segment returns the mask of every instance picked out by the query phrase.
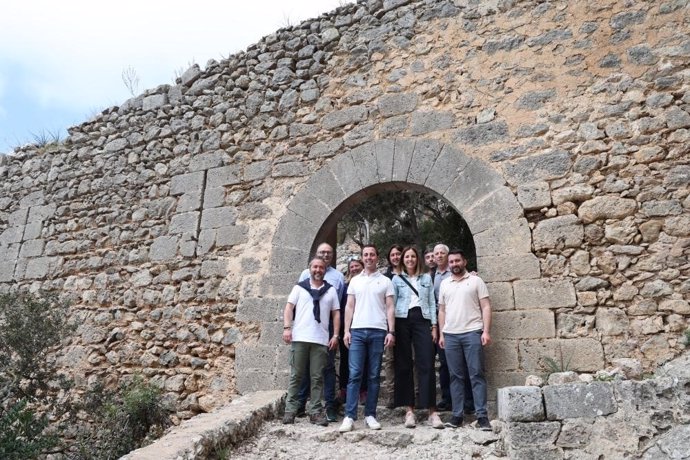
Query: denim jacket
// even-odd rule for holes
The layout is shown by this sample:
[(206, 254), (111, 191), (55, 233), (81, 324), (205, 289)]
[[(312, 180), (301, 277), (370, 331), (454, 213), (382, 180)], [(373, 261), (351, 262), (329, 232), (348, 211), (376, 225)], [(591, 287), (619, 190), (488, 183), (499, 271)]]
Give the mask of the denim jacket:
[[(419, 295), (421, 311), (424, 318), (430, 320), (432, 325), (437, 324), (436, 306), (434, 292), (434, 286), (430, 274), (422, 274), (417, 279), (417, 288)], [(402, 274), (393, 276), (392, 280), (395, 292), (394, 298), (395, 306), (395, 317), (402, 318), (407, 317), (413, 291), (401, 277), (402, 276), (409, 278), (406, 272)], [(409, 280), (411, 284), (415, 285)]]

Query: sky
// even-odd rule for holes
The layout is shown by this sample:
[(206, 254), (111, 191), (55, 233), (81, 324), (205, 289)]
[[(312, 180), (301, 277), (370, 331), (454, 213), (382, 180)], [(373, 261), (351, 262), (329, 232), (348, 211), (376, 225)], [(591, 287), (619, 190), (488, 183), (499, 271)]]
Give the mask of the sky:
[(353, 0), (186, 0), (119, 0), (115, 1), (83, 0), (3, 0), (0, 9), (0, 153), (9, 153), (17, 146), (43, 139), (65, 138), (67, 127), (80, 124), (109, 107), (121, 104), (132, 96), (123, 79), (123, 72), (138, 78), (136, 95), (162, 84), (174, 84), (174, 78), (195, 63), (204, 68), (209, 59), (220, 60), (242, 50), (278, 29), (319, 15)]

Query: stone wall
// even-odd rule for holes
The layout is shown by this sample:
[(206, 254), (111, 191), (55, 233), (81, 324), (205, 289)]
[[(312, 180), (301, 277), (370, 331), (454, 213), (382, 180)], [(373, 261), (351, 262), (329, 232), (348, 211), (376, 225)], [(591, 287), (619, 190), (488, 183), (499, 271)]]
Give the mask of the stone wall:
[(530, 459), (597, 458), (630, 458), (659, 459), (686, 458), (690, 441), (689, 395), (690, 381), (671, 377), (662, 377), (656, 379), (633, 381), (574, 383), (560, 385), (509, 387), (500, 389), (498, 398), (499, 416), (502, 422), (501, 434), (505, 451), (509, 458)]
[(544, 356), (562, 358), (578, 371), (592, 372), (621, 357), (639, 358), (648, 370), (680, 353), (680, 335), (689, 327), (690, 146), (690, 8), (687, 1), (578, 1), (368, 0), (279, 31), (229, 59), (189, 68), (174, 86), (160, 85), (71, 129), (63, 145), (26, 148), (0, 158), (0, 289), (56, 290), (72, 300), (78, 334), (58, 355), (80, 386), (104, 379), (110, 383), (140, 371), (163, 386), (183, 417), (219, 406), (236, 393), (284, 386), (288, 348), (280, 343), (281, 311), (288, 290), (325, 222), (373, 192), (404, 187), (429, 192), (448, 200), (465, 218), (474, 236), (480, 273), (490, 284), (496, 319), (489, 356), (492, 387), (522, 384), (526, 375), (542, 370)]

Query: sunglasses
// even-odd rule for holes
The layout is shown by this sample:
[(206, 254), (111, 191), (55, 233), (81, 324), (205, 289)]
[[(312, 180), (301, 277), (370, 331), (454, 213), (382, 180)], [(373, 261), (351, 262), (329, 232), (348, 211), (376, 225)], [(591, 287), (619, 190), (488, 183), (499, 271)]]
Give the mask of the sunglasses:
[(348, 257), (348, 263), (352, 261), (361, 261), (361, 259), (360, 255), (352, 255)]

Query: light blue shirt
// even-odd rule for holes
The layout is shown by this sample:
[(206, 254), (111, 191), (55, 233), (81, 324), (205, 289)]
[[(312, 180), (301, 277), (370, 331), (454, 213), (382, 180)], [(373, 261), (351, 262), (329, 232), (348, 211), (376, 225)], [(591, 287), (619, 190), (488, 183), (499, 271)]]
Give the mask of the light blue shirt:
[[(335, 288), (338, 295), (338, 299), (341, 299), (343, 294), (344, 290), (345, 279), (343, 274), (338, 270), (330, 266), (328, 266), (324, 275), (324, 280), (328, 282), (332, 286)], [(301, 274), (298, 281), (299, 282), (310, 278), (310, 274), (309, 269), (305, 269)]]
[[(422, 314), (425, 319), (430, 320), (432, 325), (437, 324), (436, 300), (434, 294), (434, 285), (429, 274), (422, 274), (417, 279), (416, 288), (418, 292), (419, 304)], [(406, 273), (402, 274), (393, 276), (392, 280), (394, 288), (395, 316), (399, 318), (407, 318), (409, 309), (418, 305), (410, 305), (413, 293), (412, 289), (405, 282), (400, 276), (406, 277), (414, 287), (414, 284)]]

